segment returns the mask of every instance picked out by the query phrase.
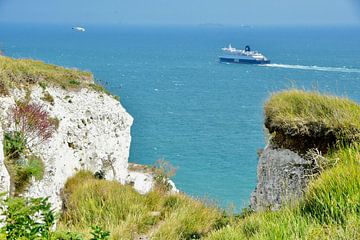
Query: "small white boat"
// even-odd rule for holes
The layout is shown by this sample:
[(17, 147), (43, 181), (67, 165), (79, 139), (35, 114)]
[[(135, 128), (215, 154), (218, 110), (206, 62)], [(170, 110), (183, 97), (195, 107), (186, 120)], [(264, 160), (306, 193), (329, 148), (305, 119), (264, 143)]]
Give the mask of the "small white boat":
[(80, 32), (84, 32), (87, 30), (85, 28), (81, 27), (72, 27), (72, 29)]

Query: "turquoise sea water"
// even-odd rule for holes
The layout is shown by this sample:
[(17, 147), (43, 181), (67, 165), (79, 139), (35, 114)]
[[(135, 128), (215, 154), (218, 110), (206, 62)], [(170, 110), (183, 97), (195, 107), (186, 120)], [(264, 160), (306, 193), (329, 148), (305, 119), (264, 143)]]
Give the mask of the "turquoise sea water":
[[(73, 32), (70, 26), (38, 26), (0, 25), (0, 47), (8, 56), (39, 59), (46, 62), (92, 71), (99, 82), (105, 85), (111, 92), (120, 96), (122, 104), (135, 119), (132, 131), (132, 140), (130, 161), (150, 165), (160, 158), (167, 159), (178, 168), (175, 181), (179, 189), (194, 196), (204, 197), (217, 201), (223, 208), (233, 203), (239, 208), (245, 206), (256, 183), (257, 150), (264, 147), (265, 142), (263, 130), (263, 104), (271, 92), (289, 88), (293, 86), (346, 96), (360, 102), (360, 28), (223, 28), (179, 27), (171, 28), (161, 27), (88, 26), (85, 33)], [(231, 43), (240, 49), (247, 44), (260, 51), (273, 61), (270, 66), (237, 65), (221, 64), (217, 61), (220, 48)]]

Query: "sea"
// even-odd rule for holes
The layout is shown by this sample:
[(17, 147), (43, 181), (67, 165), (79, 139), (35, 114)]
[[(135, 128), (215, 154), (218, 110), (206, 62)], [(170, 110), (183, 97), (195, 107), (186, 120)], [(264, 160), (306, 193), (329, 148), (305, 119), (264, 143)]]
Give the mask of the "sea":
[[(6, 55), (16, 58), (31, 58), (71, 68), (76, 68), (93, 72), (97, 82), (107, 88), (111, 93), (119, 96), (122, 104), (135, 119), (131, 131), (132, 139), (129, 162), (153, 165), (158, 159), (163, 159), (171, 163), (177, 170), (173, 179), (180, 190), (194, 197), (218, 204), (221, 208), (240, 210), (248, 205), (251, 193), (256, 186), (257, 176), (258, 151), (265, 147), (267, 141), (263, 121), (263, 105), (272, 93), (293, 88), (319, 91), (325, 93), (348, 97), (360, 103), (360, 27), (262, 27), (180, 26), (156, 26), (94, 25), (85, 26), (86, 32), (73, 31), (70, 25), (38, 25), (0, 24), (0, 47)], [(247, 45), (261, 52), (271, 60), (271, 64), (263, 65), (219, 64), (218, 57), (221, 53), (221, 48), (231, 43), (233, 47), (242, 48)]]

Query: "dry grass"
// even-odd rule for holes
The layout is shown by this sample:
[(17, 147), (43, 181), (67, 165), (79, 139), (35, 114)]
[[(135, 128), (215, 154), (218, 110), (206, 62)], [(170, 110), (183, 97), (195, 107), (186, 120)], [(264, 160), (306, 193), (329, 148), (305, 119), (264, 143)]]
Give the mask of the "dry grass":
[(93, 80), (91, 72), (85, 72), (74, 69), (68, 69), (58, 66), (48, 64), (38, 61), (27, 59), (15, 59), (3, 56), (0, 56), (0, 94), (4, 95), (8, 93), (9, 89), (16, 88), (27, 88), (35, 85), (46, 86), (56, 86), (71, 90), (75, 90), (84, 87), (93, 87)]
[(131, 186), (122, 185), (116, 182), (94, 179), (91, 173), (82, 171), (75, 176), (69, 179), (66, 184), (64, 190), (66, 209), (63, 214), (60, 222), (58, 226), (59, 230), (80, 232), (86, 235), (90, 226), (95, 225), (100, 225), (111, 232), (112, 239), (132, 239), (142, 235), (152, 237), (155, 239), (190, 239), (190, 236), (204, 236), (217, 227), (222, 216), (218, 209), (181, 194), (170, 195), (160, 191), (154, 191), (145, 195), (141, 195), (134, 190)]

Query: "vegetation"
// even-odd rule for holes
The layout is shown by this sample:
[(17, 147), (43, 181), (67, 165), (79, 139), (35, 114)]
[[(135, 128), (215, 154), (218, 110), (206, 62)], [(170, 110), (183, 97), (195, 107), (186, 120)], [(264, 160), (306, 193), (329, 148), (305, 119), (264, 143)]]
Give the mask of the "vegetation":
[[(169, 194), (167, 181), (175, 172), (175, 168), (163, 161), (159, 161), (153, 170), (157, 186), (155, 190), (145, 195), (140, 195), (130, 186), (111, 181), (106, 181), (102, 172), (94, 174), (82, 170), (67, 181), (63, 191), (64, 210), (61, 214), (56, 233), (52, 229), (56, 216), (47, 200), (42, 198), (36, 199), (13, 197), (2, 199), (1, 208), (3, 225), (0, 229), (0, 239), (45, 239), (72, 240), (130, 239), (138, 238), (142, 236), (154, 239), (213, 239), (217, 240), (242, 239), (360, 239), (360, 106), (349, 99), (298, 90), (289, 90), (272, 95), (265, 105), (265, 124), (272, 135), (272, 140), (275, 144), (295, 150), (302, 154), (312, 153), (309, 149), (317, 149), (320, 157), (314, 160), (318, 165), (321, 173), (312, 180), (303, 198), (297, 202), (288, 204), (278, 211), (252, 212), (248, 210), (236, 217), (220, 211), (214, 206), (181, 194)], [(38, 180), (43, 177), (44, 167), (41, 159), (31, 153), (30, 148), (49, 139), (59, 124), (59, 120), (50, 118), (41, 106), (19, 101), (11, 111), (10, 122), (14, 125), (13, 130), (4, 133), (4, 145), (5, 163), (10, 173), (15, 197), (25, 190), (32, 178)], [(84, 87), (107, 93), (101, 86), (93, 84), (91, 73), (68, 69), (31, 60), (21, 59), (16, 60), (0, 55), (0, 95), (7, 95), (12, 88), (26, 89), (29, 98), (29, 87), (39, 85), (44, 91), (43, 100), (53, 104), (55, 99), (45, 90), (50, 86), (56, 86), (75, 91)]]
[(317, 92), (307, 92), (300, 90), (290, 90), (277, 93), (272, 95), (265, 105), (265, 125), (273, 136), (273, 142), (278, 145), (303, 153), (308, 149), (313, 148), (317, 148), (323, 153), (335, 146), (340, 142), (347, 144), (353, 142), (360, 141), (360, 106), (356, 103), (346, 98), (342, 98), (328, 95), (323, 95)]
[(20, 198), (7, 198), (1, 202), (2, 214), (5, 218), (5, 223), (1, 229), (1, 233), (5, 235), (7, 240), (30, 239), (50, 239), (51, 235), (51, 228), (55, 222), (54, 212), (51, 208), (51, 206), (47, 201), (47, 199), (41, 198), (30, 199)]
[(26, 89), (31, 86), (38, 85), (42, 86), (44, 89), (47, 86), (59, 86), (65, 89), (73, 90), (80, 89), (83, 87), (88, 87), (88, 85), (93, 83), (92, 78), (92, 74), (88, 72), (85, 72), (73, 69), (68, 69), (54, 65), (46, 64), (42, 62), (28, 59), (14, 59), (0, 55), (0, 80), (1, 94), (7, 94), (9, 89), (16, 88), (21, 88)]
[(315, 92), (308, 93), (297, 90), (292, 90), (273, 95), (267, 103), (265, 109), (266, 124), (276, 141), (282, 140), (276, 137), (279, 132), (288, 139), (292, 137), (301, 145), (300, 141), (304, 140), (303, 136), (315, 137), (318, 141), (328, 141), (327, 134), (333, 134), (335, 140), (332, 144), (322, 145), (325, 149), (326, 154), (321, 156), (318, 163), (322, 172), (314, 178), (306, 190), (304, 198), (296, 203), (289, 203), (280, 210), (275, 212), (267, 211), (254, 213), (246, 216), (230, 226), (211, 233), (207, 239), (327, 239), (360, 239), (360, 146), (358, 137), (360, 116), (359, 105), (347, 99), (321, 95)]
[(56, 129), (55, 122), (49, 115), (47, 111), (40, 105), (34, 103), (22, 102), (18, 102), (10, 111), (10, 117), (9, 121), (14, 123), (15, 132), (18, 132), (22, 137), (27, 147), (30, 148), (38, 145), (47, 140), (52, 136)]
[(277, 129), (281, 128), (285, 129), (287, 133), (302, 135), (322, 135), (325, 130), (333, 132), (338, 140), (347, 140), (351, 141), (360, 139), (360, 106), (356, 103), (348, 99), (327, 95), (323, 95), (317, 92), (307, 92), (299, 90), (291, 90), (273, 94), (265, 106), (266, 121), (271, 129)]
[(9, 133), (4, 133), (4, 142), (5, 164), (8, 170), (11, 177), (13, 191), (12, 189), (12, 194), (17, 195), (25, 190), (28, 186), (32, 177), (38, 180), (42, 179), (44, 172), (44, 165), (41, 159), (35, 155), (31, 154), (25, 157), (26, 144), (25, 140), (20, 132), (13, 132)]
[(16, 196), (23, 192), (28, 186), (33, 176), (37, 180), (42, 179), (44, 172), (44, 165), (41, 159), (33, 154), (31, 154), (31, 148), (40, 144), (49, 139), (56, 129), (56, 123), (40, 105), (32, 104), (25, 102), (18, 102), (17, 105), (12, 108), (9, 115), (9, 122), (13, 123), (13, 131), (4, 133), (4, 139), (3, 144), (5, 156), (5, 164), (10, 174), (12, 186), (11, 193)]
[[(22, 198), (16, 197), (14, 198), (10, 198), (2, 199), (0, 204), (2, 217), (0, 220), (1, 225), (0, 232), (0, 238), (10, 240), (67, 240), (84, 240), (84, 238), (79, 234), (71, 232), (55, 232), (51, 229), (54, 227), (56, 216), (47, 198)], [(92, 236), (89, 240), (107, 240), (110, 233), (97, 226), (93, 226), (90, 233)]]
[(131, 186), (125, 186), (115, 182), (96, 179), (91, 172), (80, 171), (77, 175), (69, 179), (66, 184), (64, 190), (64, 194), (66, 210), (64, 211), (59, 224), (59, 229), (64, 231), (68, 229), (75, 232), (85, 233), (88, 226), (90, 226), (101, 223), (110, 230), (112, 239), (131, 239), (143, 235), (150, 236), (156, 239), (190, 239), (196, 237), (201, 237), (207, 235), (211, 230), (219, 228), (222, 223), (222, 215), (217, 208), (207, 205), (198, 200), (193, 199), (181, 194), (167, 194), (157, 190), (145, 195), (141, 195), (134, 190)]
[(172, 187), (169, 181), (175, 174), (177, 169), (173, 166), (167, 161), (163, 159), (161, 159), (157, 161), (156, 162), (152, 168), (151, 171), (154, 176), (155, 183), (157, 190), (165, 192), (169, 191), (173, 188)]
[(50, 93), (46, 91), (45, 90), (43, 97), (41, 98), (42, 100), (47, 102), (51, 104), (52, 105), (56, 104), (55, 103), (54, 99)]
[(235, 224), (230, 227), (222, 229), (211, 234), (207, 239), (297, 239), (360, 239), (360, 179), (359, 175), (360, 169), (360, 147), (357, 145), (345, 148), (341, 147), (338, 156), (347, 158), (338, 159), (337, 165), (324, 171), (320, 176), (311, 183), (305, 194), (305, 198), (294, 205), (289, 205), (276, 212), (270, 212), (270, 211), (254, 213), (240, 220)]

